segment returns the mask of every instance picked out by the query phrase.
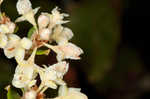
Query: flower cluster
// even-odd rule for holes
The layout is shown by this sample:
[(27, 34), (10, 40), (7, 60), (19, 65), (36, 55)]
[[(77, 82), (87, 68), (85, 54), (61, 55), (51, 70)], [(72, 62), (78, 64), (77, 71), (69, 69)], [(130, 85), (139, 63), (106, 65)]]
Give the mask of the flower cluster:
[[(83, 52), (81, 48), (70, 42), (70, 40), (73, 36), (73, 34), (72, 30), (67, 27), (65, 27), (62, 25), (70, 21), (64, 19), (64, 18), (69, 16), (68, 14), (59, 12), (59, 8), (57, 7), (52, 10), (51, 13), (42, 12), (38, 18), (36, 23), (34, 16), (38, 11), (39, 7), (34, 9), (32, 9), (32, 5), (30, 1), (28, 0), (18, 0), (16, 7), (18, 12), (21, 17), (17, 18), (14, 24), (4, 13), (0, 13), (0, 48), (2, 48), (7, 58), (15, 58), (18, 64), (15, 71), (14, 77), (12, 81), (12, 85), (17, 88), (24, 89), (25, 93), (22, 96), (23, 99), (37, 99), (38, 95), (43, 95), (41, 99), (45, 99), (43, 94), (48, 88), (56, 89), (59, 87), (58, 97), (54, 98), (55, 99), (87, 99), (87, 96), (80, 92), (80, 89), (74, 88), (68, 88), (66, 83), (63, 79), (63, 77), (67, 72), (69, 68), (69, 63), (66, 62), (65, 59), (72, 59), (77, 60), (81, 58), (79, 57)], [(57, 63), (50, 66), (42, 65), (44, 66), (38, 66), (35, 62), (35, 58), (36, 54), (41, 47), (47, 47), (47, 49), (52, 50), (57, 54), (56, 58), (58, 62)], [(16, 22), (27, 21), (33, 25), (33, 29), (32, 34), (31, 33), (29, 38), (25, 37), (21, 38), (15, 34), (14, 33), (16, 26)], [(26, 60), (25, 57), (26, 53), (30, 51), (32, 51), (31, 55)], [(40, 77), (41, 82), (39, 86), (37, 84), (37, 75), (41, 76)], [(57, 44), (53, 45), (53, 43), (54, 42)], [(1, 5), (2, 1), (2, 0), (0, 2)]]

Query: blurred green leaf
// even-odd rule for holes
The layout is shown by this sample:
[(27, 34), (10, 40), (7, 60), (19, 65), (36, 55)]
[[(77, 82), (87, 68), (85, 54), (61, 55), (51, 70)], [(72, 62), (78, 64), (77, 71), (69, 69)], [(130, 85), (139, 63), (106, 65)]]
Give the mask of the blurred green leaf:
[(28, 32), (27, 37), (30, 38), (31, 38), (32, 34), (35, 32), (36, 28), (34, 27), (30, 28), (30, 30)]
[(50, 49), (46, 50), (37, 50), (36, 55), (48, 55), (50, 53)]
[(7, 99), (20, 99), (21, 98), (18, 93), (11, 88), (9, 88), (7, 94)]
[(17, 33), (19, 29), (19, 27), (17, 25), (14, 31), (14, 33)]

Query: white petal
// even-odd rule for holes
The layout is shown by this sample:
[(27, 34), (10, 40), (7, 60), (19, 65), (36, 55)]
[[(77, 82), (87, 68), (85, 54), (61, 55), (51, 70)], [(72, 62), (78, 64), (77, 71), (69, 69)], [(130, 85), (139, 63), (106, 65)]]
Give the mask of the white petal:
[(57, 40), (60, 36), (63, 30), (63, 26), (59, 25), (55, 27), (53, 33), (52, 37), (53, 35), (52, 39), (53, 38), (56, 42)]
[(13, 33), (15, 29), (16, 25), (12, 22), (9, 22), (7, 23), (9, 31), (8, 33)]
[(34, 15), (39, 11), (40, 7), (38, 7), (34, 9), (33, 10)]
[(18, 43), (20, 39), (20, 37), (14, 34), (9, 34), (8, 37), (9, 41), (12, 42)]
[(36, 24), (34, 16), (34, 12), (32, 10), (30, 11), (24, 15), (25, 19), (29, 22), (34, 26), (36, 26)]
[(32, 90), (28, 91), (27, 91), (24, 96), (24, 99), (36, 99), (37, 95), (36, 91)]
[(21, 22), (26, 20), (24, 16), (22, 16), (18, 18), (14, 21), (17, 22)]
[(71, 29), (67, 28), (64, 28), (62, 32), (58, 37), (57, 40), (56, 40), (59, 45), (65, 44), (66, 43), (73, 37), (73, 33)]
[(29, 88), (35, 85), (36, 84), (36, 80), (33, 80), (29, 82), (28, 86)]
[(31, 80), (33, 79), (33, 75), (34, 69), (32, 65), (26, 63), (28, 62), (25, 61), (21, 61), (23, 62), (22, 65), (18, 65), (16, 68), (14, 77), (12, 83), (15, 87), (20, 88), (33, 86), (31, 85), (35, 84), (36, 81), (35, 80)]
[(67, 86), (61, 86), (59, 87), (58, 96), (66, 96), (68, 92), (68, 90)]
[[(79, 57), (81, 53), (82, 55), (83, 51), (83, 50), (77, 46), (71, 43), (66, 43), (68, 44), (60, 45), (56, 46), (55, 50), (57, 54), (58, 55), (62, 53), (64, 54), (64, 59), (75, 59), (76, 60), (81, 58)], [(57, 50), (56, 51), (56, 49), (57, 49)], [(58, 58), (58, 60), (59, 60), (59, 59)]]
[(57, 72), (62, 74), (62, 76), (68, 71), (69, 65), (69, 64), (64, 61), (62, 62), (60, 62), (49, 67), (50, 68), (56, 71)]
[(32, 41), (29, 39), (25, 37), (20, 41), (21, 46), (25, 49), (30, 49), (32, 45)]
[(51, 87), (49, 88), (57, 89), (57, 85), (52, 81), (47, 81), (46, 84), (46, 86)]
[(25, 50), (22, 48), (17, 48), (15, 52), (15, 58), (17, 61), (18, 62), (22, 61), (24, 58), (25, 54)]
[(6, 24), (1, 24), (0, 27), (0, 32), (3, 33), (8, 33), (9, 32), (9, 28), (8, 27)]
[(12, 85), (17, 88), (22, 88), (26, 86), (25, 83), (21, 82), (18, 80), (19, 78), (16, 79), (16, 78), (15, 74), (14, 77), (12, 81)]
[(84, 94), (80, 92), (76, 91), (72, 91), (68, 93), (68, 95), (63, 99), (88, 99), (88, 97)]
[(47, 68), (45, 72), (44, 79), (45, 80), (55, 80), (57, 78), (56, 71), (52, 70), (49, 68)]
[(15, 49), (12, 48), (12, 50), (4, 49), (4, 53), (7, 58), (9, 58), (9, 59), (14, 57), (15, 55)]
[(81, 88), (69, 88), (69, 92), (73, 91), (77, 91), (80, 92), (81, 90)]
[(18, 0), (17, 5), (16, 5), (18, 13), (20, 14), (24, 14), (30, 11), (32, 8), (31, 2), (28, 0)]
[(67, 39), (68, 40), (69, 40), (73, 37), (73, 33), (72, 30), (66, 27), (65, 29), (64, 27), (63, 34), (62, 32), (63, 37)]
[(67, 84), (61, 79), (56, 79), (55, 82), (57, 85), (63, 85), (63, 86)]
[(0, 48), (5, 48), (5, 47), (7, 44), (8, 40), (6, 35), (5, 34), (1, 34), (0, 32)]
[(39, 34), (40, 34), (40, 38), (43, 40), (49, 40), (50, 36), (52, 32), (47, 28), (45, 28), (41, 30)]
[(14, 34), (9, 34), (8, 36), (8, 40), (9, 40), (7, 44), (7, 45), (4, 50), (4, 54), (5, 54), (7, 58), (11, 58), (15, 56), (15, 54), (16, 48), (19, 42), (20, 38), (20, 37)]
[(52, 25), (53, 23), (53, 26), (63, 24), (68, 22), (70, 21), (64, 21), (64, 19), (63, 21), (64, 17), (68, 17), (70, 15), (66, 14), (63, 13), (62, 15), (58, 10), (58, 7), (54, 8), (52, 11), (52, 15), (50, 17), (50, 21)]

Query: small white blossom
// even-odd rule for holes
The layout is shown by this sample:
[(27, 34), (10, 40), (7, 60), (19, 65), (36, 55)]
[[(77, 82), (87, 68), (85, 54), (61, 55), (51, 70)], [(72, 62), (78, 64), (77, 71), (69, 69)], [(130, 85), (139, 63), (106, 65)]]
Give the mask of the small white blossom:
[(35, 86), (36, 80), (33, 79), (36, 77), (36, 69), (37, 65), (34, 63), (34, 59), (36, 51), (36, 49), (35, 49), (30, 57), (26, 62), (26, 60), (18, 61), (18, 65), (15, 71), (14, 77), (12, 81), (13, 86), (15, 86), (17, 88), (29, 88), (33, 86), (34, 84)]
[(50, 24), (49, 28), (52, 28), (57, 25), (63, 24), (68, 22), (70, 21), (66, 21), (62, 20), (65, 18), (63, 17), (68, 17), (69, 15), (65, 13), (61, 13), (58, 11), (58, 7), (57, 7), (53, 9), (51, 13), (53, 14), (49, 14), (50, 18)]
[(72, 30), (66, 27), (64, 27), (60, 25), (59, 25), (56, 27), (55, 28), (53, 32), (52, 39), (54, 40), (59, 44), (64, 44), (68, 42), (73, 36), (73, 34)]
[(57, 88), (57, 85), (55, 84), (61, 85), (65, 85), (65, 82), (61, 79), (63, 79), (63, 77), (68, 70), (68, 66), (70, 65), (65, 62), (60, 62), (58, 63), (53, 65), (48, 67), (49, 68), (45, 68), (43, 71), (43, 69), (39, 72), (40, 76), (42, 82), (40, 83), (44, 86), (49, 87), (55, 89)]
[(50, 48), (56, 52), (57, 54), (57, 60), (60, 61), (64, 59), (72, 59), (77, 60), (81, 58), (79, 57), (83, 52), (83, 50), (77, 46), (71, 43), (65, 43), (67, 44), (58, 45), (54, 46), (46, 44), (44, 45), (47, 46), (49, 48)]
[(67, 88), (67, 86), (60, 86), (59, 91), (59, 96), (53, 99), (88, 99), (86, 95), (82, 93), (81, 93), (79, 88)]
[[(36, 82), (36, 80), (33, 80), (34, 67), (31, 65), (25, 64), (23, 65), (18, 65), (15, 72), (14, 77), (12, 81), (13, 86), (17, 87), (18, 88), (30, 87), (34, 85)], [(32, 81), (33, 82), (35, 83), (32, 85), (33, 84), (29, 85)]]
[(30, 40), (26, 38), (20, 39), (20, 37), (14, 34), (10, 34), (9, 36), (8, 34), (8, 38), (9, 40), (6, 47), (5, 46), (4, 51), (5, 55), (9, 58), (15, 57), (17, 61), (23, 60), (24, 58), (26, 48), (28, 51), (29, 47), (30, 49), (32, 45), (32, 41), (30, 41)]
[(18, 13), (22, 15), (22, 16), (16, 19), (16, 22), (25, 21), (26, 20), (32, 24), (32, 25), (36, 26), (36, 24), (34, 16), (37, 12), (39, 9), (39, 7), (34, 9), (33, 11), (31, 3), (29, 0), (18, 0), (16, 7), (17, 5), (17, 9)]

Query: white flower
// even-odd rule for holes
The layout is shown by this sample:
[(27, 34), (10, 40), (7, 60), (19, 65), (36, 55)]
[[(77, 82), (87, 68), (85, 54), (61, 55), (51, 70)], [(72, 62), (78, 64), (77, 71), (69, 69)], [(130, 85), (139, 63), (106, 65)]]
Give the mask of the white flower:
[(36, 80), (33, 79), (36, 77), (36, 69), (37, 65), (34, 63), (34, 59), (36, 51), (36, 49), (35, 49), (30, 57), (27, 61), (23, 60), (18, 62), (18, 65), (15, 71), (14, 77), (12, 81), (12, 85), (16, 87), (17, 88), (29, 88), (33, 86), (34, 84), (35, 86)]
[(17, 5), (16, 5), (18, 13), (22, 15), (22, 16), (16, 19), (16, 22), (25, 21), (26, 20), (32, 24), (32, 25), (36, 26), (36, 24), (34, 16), (37, 12), (39, 9), (39, 7), (34, 9), (33, 11), (31, 3), (29, 0), (18, 0)]
[(47, 46), (49, 48), (50, 48), (57, 53), (57, 60), (60, 61), (64, 59), (72, 59), (77, 60), (81, 58), (79, 57), (81, 53), (82, 55), (83, 51), (83, 50), (77, 46), (71, 43), (65, 43), (67, 44), (58, 45), (54, 46), (46, 44), (44, 45)]
[(14, 77), (12, 81), (13, 86), (15, 86), (17, 88), (31, 87), (32, 86), (36, 83), (36, 80), (33, 80), (34, 68), (34, 66), (30, 65), (29, 66), (26, 62), (24, 65), (18, 65), (15, 71)]
[(67, 88), (67, 86), (60, 86), (59, 91), (59, 96), (53, 99), (88, 99), (86, 95), (82, 93), (81, 93), (79, 88)]
[(8, 41), (7, 34), (12, 33), (14, 32), (15, 28), (15, 24), (12, 22), (6, 22), (6, 24), (0, 24), (0, 48), (5, 48), (6, 44), (7, 46)]
[(73, 37), (73, 33), (72, 30), (66, 27), (64, 28), (63, 26), (59, 25), (56, 27), (55, 27), (53, 32), (52, 39), (56, 41), (59, 45), (61, 44), (65, 44), (66, 43)]
[(24, 37), (23, 39), (20, 39), (20, 37), (14, 34), (10, 34), (9, 36), (8, 34), (8, 40), (9, 38), (7, 45), (4, 49), (4, 52), (8, 59), (9, 58), (16, 57), (14, 58), (18, 61), (20, 61), (24, 59), (25, 51), (26, 50), (30, 49), (32, 45), (32, 41), (27, 38)]
[(69, 15), (65, 13), (61, 13), (58, 11), (58, 7), (57, 7), (53, 9), (51, 13), (53, 14), (49, 14), (50, 18), (50, 24), (49, 28), (52, 28), (57, 25), (63, 24), (68, 22), (70, 21), (66, 21), (62, 20), (65, 18), (63, 17), (68, 17)]
[(49, 87), (55, 89), (57, 88), (57, 85), (55, 84), (61, 85), (65, 85), (65, 82), (61, 79), (63, 79), (63, 77), (68, 70), (68, 68), (69, 64), (68, 64), (64, 61), (65, 62), (60, 62), (51, 66), (50, 66), (47, 68), (43, 69), (39, 72), (41, 80), (41, 85), (47, 87)]
[(6, 33), (4, 34), (9, 33), (13, 33), (15, 29), (16, 26), (15, 25), (13, 22), (8, 22), (5, 24), (1, 24), (0, 27), (0, 32), (2, 33)]

